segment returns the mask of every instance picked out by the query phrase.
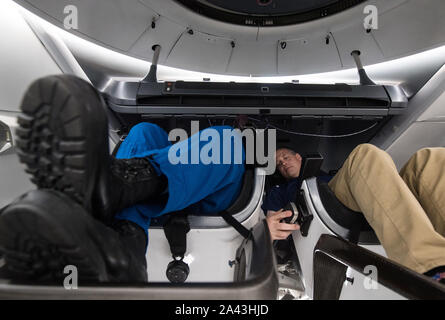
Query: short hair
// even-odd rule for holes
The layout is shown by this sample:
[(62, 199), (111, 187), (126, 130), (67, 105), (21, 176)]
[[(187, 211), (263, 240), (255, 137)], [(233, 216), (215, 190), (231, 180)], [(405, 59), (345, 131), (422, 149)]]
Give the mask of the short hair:
[(296, 155), (297, 152), (291, 149), (284, 147), (280, 147), (276, 149), (276, 153), (278, 150), (285, 150), (289, 151), (292, 155)]
[(297, 152), (295, 146), (293, 144), (286, 142), (288, 143), (279, 143), (276, 148), (275, 152), (279, 150), (280, 149), (286, 149), (290, 151), (295, 155)]

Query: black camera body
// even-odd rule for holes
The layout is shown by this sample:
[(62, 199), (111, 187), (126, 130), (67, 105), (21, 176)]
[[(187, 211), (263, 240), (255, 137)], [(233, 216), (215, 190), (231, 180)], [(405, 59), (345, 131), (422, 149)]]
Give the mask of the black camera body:
[(306, 237), (308, 233), (310, 225), (313, 219), (313, 215), (309, 211), (307, 208), (306, 203), (304, 199), (303, 191), (301, 189), (298, 194), (295, 202), (289, 202), (283, 209), (283, 211), (292, 211), (292, 216), (280, 220), (285, 223), (292, 224), (298, 224), (300, 227), (300, 231), (302, 236)]
[(294, 224), (296, 223), (300, 225), (299, 221), (298, 223), (298, 217), (299, 219), (300, 215), (296, 206), (294, 202), (289, 202), (283, 209), (283, 211), (290, 211), (292, 212), (292, 216), (282, 219), (282, 222), (289, 224)]

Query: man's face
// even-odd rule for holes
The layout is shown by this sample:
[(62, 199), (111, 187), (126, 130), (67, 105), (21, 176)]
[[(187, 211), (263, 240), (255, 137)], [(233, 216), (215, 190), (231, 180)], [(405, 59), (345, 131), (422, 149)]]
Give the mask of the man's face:
[(281, 175), (286, 179), (290, 179), (298, 177), (300, 173), (302, 158), (299, 153), (295, 153), (288, 149), (283, 149), (276, 150), (276, 165)]

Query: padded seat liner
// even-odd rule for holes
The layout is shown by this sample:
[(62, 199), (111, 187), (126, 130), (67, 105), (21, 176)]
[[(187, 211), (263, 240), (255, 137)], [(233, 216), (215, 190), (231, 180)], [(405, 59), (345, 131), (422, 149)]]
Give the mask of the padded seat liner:
[(326, 211), (329, 215), (336, 223), (344, 228), (351, 230), (361, 225), (360, 230), (359, 243), (374, 244), (378, 244), (379, 242), (372, 228), (367, 221), (363, 214), (364, 213), (354, 211), (342, 204), (335, 195), (326, 182), (317, 179), (317, 184), (320, 197)]

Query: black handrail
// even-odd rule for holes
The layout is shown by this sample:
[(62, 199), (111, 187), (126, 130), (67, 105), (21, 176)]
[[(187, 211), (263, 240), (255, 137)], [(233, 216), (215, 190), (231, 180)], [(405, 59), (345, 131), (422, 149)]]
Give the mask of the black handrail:
[[(399, 294), (409, 299), (434, 300), (438, 299), (442, 300), (445, 299), (445, 286), (438, 283), (424, 275), (415, 272), (397, 263), (355, 244), (331, 235), (322, 235), (319, 240), (314, 250), (314, 267), (319, 263), (326, 263), (326, 258), (330, 258), (334, 265), (343, 264), (365, 275), (364, 271), (366, 266), (372, 265), (376, 267), (378, 272), (377, 282)], [(319, 281), (323, 274), (314, 272), (314, 296), (324, 296), (316, 290), (327, 289), (320, 285)], [(339, 288), (330, 288), (335, 291)]]

